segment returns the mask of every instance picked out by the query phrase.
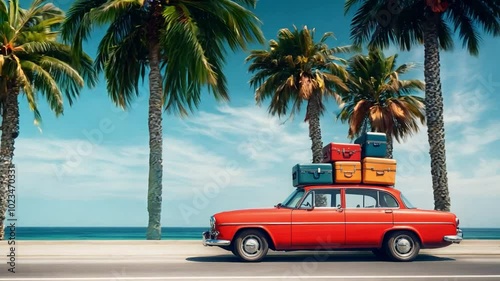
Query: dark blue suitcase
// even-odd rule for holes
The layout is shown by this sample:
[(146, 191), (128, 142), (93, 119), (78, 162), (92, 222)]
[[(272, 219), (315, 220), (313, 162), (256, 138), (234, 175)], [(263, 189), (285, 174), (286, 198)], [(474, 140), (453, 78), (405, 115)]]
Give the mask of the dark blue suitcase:
[(320, 164), (297, 164), (293, 167), (292, 172), (293, 186), (295, 187), (304, 185), (327, 184), (333, 184), (333, 165), (329, 163), (322, 163)]
[(372, 157), (385, 158), (387, 149), (387, 138), (385, 133), (372, 132), (368, 132), (363, 134), (353, 142), (356, 144), (360, 144), (362, 148), (361, 157), (363, 158), (368, 157)]

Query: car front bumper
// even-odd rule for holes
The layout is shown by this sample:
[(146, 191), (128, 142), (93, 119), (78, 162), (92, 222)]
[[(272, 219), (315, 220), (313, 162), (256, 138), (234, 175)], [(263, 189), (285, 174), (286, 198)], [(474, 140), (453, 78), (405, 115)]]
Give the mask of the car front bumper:
[(457, 229), (457, 234), (455, 235), (444, 236), (444, 241), (450, 242), (458, 244), (459, 243), (463, 240), (463, 234), (461, 229)]
[(207, 231), (206, 231), (202, 233), (203, 246), (229, 246), (231, 243), (231, 241), (227, 240), (221, 240), (217, 239), (217, 235), (211, 232)]

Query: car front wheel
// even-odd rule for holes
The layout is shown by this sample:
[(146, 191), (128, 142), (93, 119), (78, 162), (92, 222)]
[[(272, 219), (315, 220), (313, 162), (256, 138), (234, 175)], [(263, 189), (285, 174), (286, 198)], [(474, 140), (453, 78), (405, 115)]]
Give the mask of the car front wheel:
[(261, 231), (255, 230), (243, 230), (238, 236), (235, 241), (234, 250), (235, 255), (239, 257), (241, 260), (251, 262), (257, 262), (262, 260), (266, 255), (268, 251), (268, 242), (266, 238)]
[(406, 231), (399, 231), (391, 234), (386, 241), (385, 245), (385, 249), (387, 254), (392, 260), (405, 262), (412, 261), (418, 256), (420, 249), (420, 243), (417, 237), (413, 233)]

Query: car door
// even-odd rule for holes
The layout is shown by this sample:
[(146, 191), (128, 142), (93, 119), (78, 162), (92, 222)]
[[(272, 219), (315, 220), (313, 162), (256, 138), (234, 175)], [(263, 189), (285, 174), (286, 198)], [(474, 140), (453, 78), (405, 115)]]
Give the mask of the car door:
[(346, 246), (378, 246), (380, 243), (385, 232), (393, 226), (393, 208), (386, 206), (381, 200), (379, 192), (383, 192), (375, 189), (351, 188), (347, 188), (345, 192), (345, 202), (346, 236)]
[(301, 249), (336, 248), (344, 245), (345, 241), (345, 233), (344, 214), (342, 206), (342, 198), (340, 189), (318, 189), (309, 191), (298, 208), (292, 211), (292, 234), (291, 232), (292, 247)]

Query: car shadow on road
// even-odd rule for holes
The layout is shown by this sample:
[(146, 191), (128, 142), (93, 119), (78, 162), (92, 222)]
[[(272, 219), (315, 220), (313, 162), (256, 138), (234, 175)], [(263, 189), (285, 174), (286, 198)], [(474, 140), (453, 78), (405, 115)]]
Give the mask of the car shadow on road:
[[(308, 254), (300, 253), (301, 254), (275, 252), (267, 256), (262, 262), (393, 262), (378, 258), (370, 253), (351, 253), (333, 252), (335, 253), (327, 252), (317, 252)], [(245, 263), (232, 254), (228, 254), (226, 255), (191, 257), (186, 258), (187, 261), (196, 262), (226, 262)], [(455, 259), (424, 254), (420, 254), (414, 262), (425, 262), (448, 261), (454, 261)]]

